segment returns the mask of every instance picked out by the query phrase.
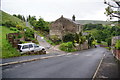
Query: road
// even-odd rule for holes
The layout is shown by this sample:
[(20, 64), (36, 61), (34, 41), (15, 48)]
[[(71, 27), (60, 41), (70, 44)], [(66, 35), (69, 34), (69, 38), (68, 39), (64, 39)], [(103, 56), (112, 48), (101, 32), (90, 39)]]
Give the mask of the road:
[(65, 56), (57, 57), (41, 60), (25, 63), (13, 65), (8, 66), (4, 66), (2, 69), (3, 73), (3, 78), (92, 78), (92, 77), (94, 74), (96, 70), (101, 59), (106, 51), (106, 49), (99, 47), (100, 48), (96, 48), (82, 51), (75, 52), (72, 54), (68, 55), (66, 54)]

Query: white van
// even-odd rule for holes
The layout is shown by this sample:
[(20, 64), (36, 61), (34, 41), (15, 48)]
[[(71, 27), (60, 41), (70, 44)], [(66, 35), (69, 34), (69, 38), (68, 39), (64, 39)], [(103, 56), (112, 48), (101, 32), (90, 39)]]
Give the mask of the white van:
[(23, 44), (18, 44), (18, 48), (21, 53), (25, 53), (30, 51), (34, 52), (38, 51), (45, 50), (45, 48), (41, 46), (37, 45), (34, 43), (25, 43)]

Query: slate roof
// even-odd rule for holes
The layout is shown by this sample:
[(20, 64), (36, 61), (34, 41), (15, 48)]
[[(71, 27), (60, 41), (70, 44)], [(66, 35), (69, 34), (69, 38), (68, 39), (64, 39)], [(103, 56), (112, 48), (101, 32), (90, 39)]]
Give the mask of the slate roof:
[(68, 20), (69, 20), (69, 21), (79, 25), (81, 23), (79, 23), (68, 18), (64, 18)]

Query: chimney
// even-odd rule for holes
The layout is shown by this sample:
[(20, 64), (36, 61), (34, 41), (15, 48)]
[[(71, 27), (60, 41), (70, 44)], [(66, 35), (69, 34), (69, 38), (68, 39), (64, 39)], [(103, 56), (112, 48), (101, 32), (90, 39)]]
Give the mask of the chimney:
[(75, 15), (73, 15), (72, 18), (73, 21), (75, 21)]
[(63, 15), (61, 15), (61, 18), (63, 18)]

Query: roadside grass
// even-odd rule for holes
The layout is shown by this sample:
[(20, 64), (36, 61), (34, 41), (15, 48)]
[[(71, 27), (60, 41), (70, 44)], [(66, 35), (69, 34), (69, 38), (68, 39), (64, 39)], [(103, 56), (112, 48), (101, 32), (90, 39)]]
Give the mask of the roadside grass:
[(0, 34), (0, 39), (1, 37), (0, 43), (3, 43), (1, 44), (0, 45), (1, 47), (0, 48), (2, 48), (2, 52), (1, 50), (2, 54), (2, 56), (0, 56), (0, 58), (8, 58), (13, 57), (20, 56), (20, 54), (17, 50), (17, 49), (12, 47), (12, 46), (8, 41), (6, 38), (6, 34), (11, 33), (15, 33), (17, 31), (13, 31), (8, 28), (4, 26), (0, 26), (0, 30), (2, 30), (2, 34)]

